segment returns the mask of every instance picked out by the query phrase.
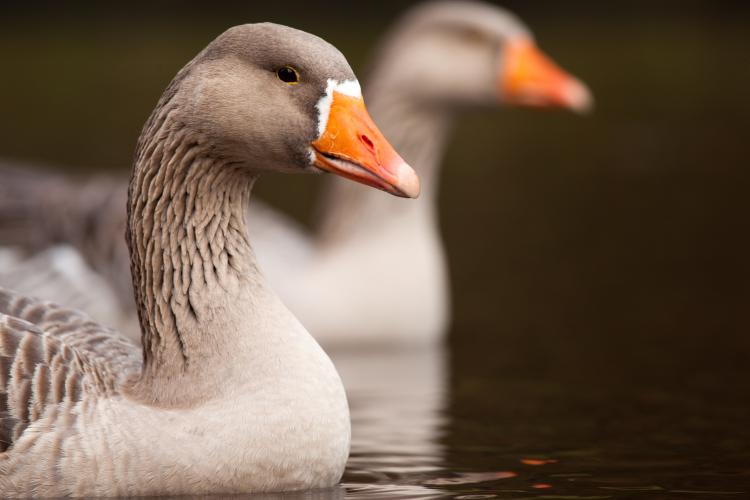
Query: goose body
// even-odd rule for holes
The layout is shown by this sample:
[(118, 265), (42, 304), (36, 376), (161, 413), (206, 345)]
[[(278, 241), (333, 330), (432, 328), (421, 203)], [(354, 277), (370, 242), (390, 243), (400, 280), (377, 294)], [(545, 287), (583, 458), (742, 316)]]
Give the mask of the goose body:
[[(257, 341), (234, 347), (233, 362), (252, 367), (253, 376), (240, 378), (213, 365), (212, 382), (197, 392), (209, 392), (211, 397), (190, 404), (174, 406), (143, 400), (132, 383), (142, 371), (141, 350), (112, 331), (98, 326), (83, 314), (47, 303), (31, 301), (4, 291), (0, 294), (2, 359), (12, 363), (11, 376), (4, 386), (10, 417), (3, 417), (3, 442), (12, 442), (12, 447), (0, 456), (0, 491), (3, 496), (142, 496), (164, 494), (197, 494), (289, 490), (331, 486), (339, 480), (347, 459), (350, 433), (346, 399), (337, 372), (319, 346), (271, 293), (261, 299), (254, 293), (254, 308), (264, 310), (263, 317), (249, 322), (243, 317), (225, 321), (225, 328), (260, 338), (272, 335), (278, 339), (272, 346)], [(186, 376), (185, 384), (195, 383)]]
[[(334, 349), (366, 349), (370, 347), (419, 345), (437, 341), (448, 322), (449, 305), (447, 264), (438, 228), (428, 200), (417, 209), (389, 214), (393, 219), (387, 224), (374, 224), (372, 236), (361, 235), (330, 245), (318, 245), (307, 232), (308, 242), (296, 245), (295, 253), (305, 256), (293, 265), (284, 265), (277, 255), (282, 241), (305, 241), (303, 237), (288, 236), (296, 233), (294, 224), (279, 224), (273, 235), (257, 239), (256, 252), (269, 280), (284, 298), (285, 302), (322, 345)], [(250, 233), (265, 220), (253, 220), (254, 212), (250, 210)], [(315, 291), (316, 301), (305, 300), (305, 294)], [(367, 224), (368, 220), (363, 217), (360, 221)]]
[[(439, 227), (438, 198), (441, 159), (456, 114), (465, 108), (490, 108), (509, 104), (566, 108), (584, 112), (590, 104), (590, 95), (582, 83), (562, 71), (535, 48), (531, 32), (518, 18), (501, 8), (480, 2), (439, 1), (426, 3), (409, 11), (384, 38), (372, 67), (366, 91), (369, 109), (387, 136), (419, 174), (423, 182), (421, 201), (416, 203), (401, 204), (382, 193), (333, 179), (323, 201), (319, 229), (311, 233), (279, 212), (255, 202), (248, 208), (248, 222), (258, 259), (270, 283), (313, 335), (326, 347), (361, 346), (372, 344), (422, 344), (441, 340), (450, 322), (449, 272)], [(68, 238), (85, 256), (94, 271), (104, 275), (113, 285), (113, 293), (128, 289), (129, 276), (109, 260), (86, 256), (89, 245), (79, 238)], [(125, 293), (122, 318), (135, 308)], [(76, 186), (70, 184), (68, 199), (76, 199)], [(101, 318), (118, 325), (118, 318)], [(26, 292), (35, 293), (35, 289), (22, 287)], [(115, 254), (110, 249), (98, 253)]]
[(339, 481), (349, 452), (350, 428), (347, 399), (339, 376), (326, 354), (267, 284), (256, 263), (247, 235), (245, 209), (253, 183), (261, 172), (330, 170), (401, 196), (417, 196), (417, 177), (385, 140), (367, 115), (352, 71), (339, 51), (317, 37), (283, 26), (266, 23), (234, 27), (220, 36), (179, 72), (162, 97), (140, 136), (128, 193), (127, 235), (138, 315), (142, 334), (142, 348), (79, 312), (0, 288), (0, 493), (3, 497), (52, 496), (126, 496), (260, 492), (328, 487)]

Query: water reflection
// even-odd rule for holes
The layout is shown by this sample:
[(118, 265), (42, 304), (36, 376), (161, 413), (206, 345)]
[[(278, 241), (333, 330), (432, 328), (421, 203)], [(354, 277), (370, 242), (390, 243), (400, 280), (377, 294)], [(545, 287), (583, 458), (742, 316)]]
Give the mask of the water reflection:
[[(686, 376), (690, 363), (665, 373), (660, 367), (631, 372), (638, 364), (610, 362), (608, 374), (600, 371), (597, 364), (588, 363), (570, 371), (570, 363), (576, 361), (581, 349), (550, 345), (561, 359), (543, 371), (502, 369), (509, 364), (505, 357), (515, 357), (527, 347), (520, 339), (505, 354), (475, 345), (468, 350), (470, 363), (456, 362), (451, 370), (444, 350), (371, 353), (332, 353), (349, 393), (353, 426), (352, 453), (343, 482), (347, 499), (391, 498), (470, 499), (498, 498), (541, 499), (657, 498), (664, 499), (747, 497), (750, 492), (750, 452), (746, 428), (736, 419), (748, 412), (743, 400), (701, 385), (699, 377)], [(690, 353), (675, 349), (673, 353), (688, 361)], [(728, 367), (727, 378), (744, 373)], [(644, 356), (651, 348), (641, 346)]]
[(402, 496), (433, 498), (439, 491), (418, 484), (419, 480), (429, 474), (439, 473), (444, 468), (444, 449), (441, 443), (445, 420), (447, 374), (446, 352), (440, 345), (432, 348), (416, 349), (384, 350), (377, 352), (333, 352), (332, 357), (347, 389), (352, 417), (352, 448), (344, 482), (350, 494), (370, 498)]
[(311, 490), (296, 492), (269, 493), (265, 494), (245, 495), (211, 495), (197, 496), (151, 497), (139, 497), (145, 499), (162, 500), (166, 498), (205, 499), (209, 500), (231, 499), (236, 500), (246, 498), (250, 500), (337, 500), (346, 498), (346, 493), (342, 486), (335, 486), (337, 487), (315, 490)]

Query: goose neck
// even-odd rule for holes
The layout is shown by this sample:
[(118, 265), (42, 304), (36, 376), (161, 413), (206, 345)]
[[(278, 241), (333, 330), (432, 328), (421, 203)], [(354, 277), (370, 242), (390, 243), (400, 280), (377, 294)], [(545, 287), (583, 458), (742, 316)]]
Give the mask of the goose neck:
[(413, 96), (395, 91), (387, 81), (380, 84), (377, 79), (371, 86), (372, 93), (368, 95), (368, 108), (373, 117), (395, 148), (418, 173), (422, 189), (420, 196), (433, 201), (437, 195), (441, 161), (449, 128), (450, 118), (448, 109), (431, 105), (418, 96)]
[(254, 309), (253, 298), (263, 294), (253, 288), (264, 288), (247, 236), (244, 213), (255, 177), (243, 166), (213, 156), (208, 141), (179, 125), (156, 117), (148, 123), (140, 140), (129, 188), (127, 240), (130, 248), (133, 283), (141, 327), (144, 364), (140, 382), (152, 393), (159, 387), (162, 392), (156, 399), (180, 400), (180, 392), (170, 380), (180, 379), (183, 385), (193, 378), (193, 384), (211, 383), (204, 375), (205, 365), (233, 351), (241, 341), (243, 320)]

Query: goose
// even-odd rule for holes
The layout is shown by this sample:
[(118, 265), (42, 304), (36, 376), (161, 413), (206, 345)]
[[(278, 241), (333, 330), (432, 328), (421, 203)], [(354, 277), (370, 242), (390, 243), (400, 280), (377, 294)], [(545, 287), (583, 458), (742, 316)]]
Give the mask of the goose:
[[(419, 203), (397, 204), (385, 197), (332, 181), (322, 202), (319, 232), (304, 238), (292, 223), (262, 224), (251, 209), (250, 229), (257, 238), (257, 257), (288, 306), (325, 347), (348, 350), (368, 346), (396, 346), (434, 344), (443, 338), (449, 324), (450, 306), (448, 268), (439, 229), (438, 212), (439, 173), (443, 152), (456, 115), (464, 109), (508, 105), (566, 108), (583, 114), (592, 107), (592, 94), (582, 82), (566, 73), (537, 48), (531, 31), (511, 12), (486, 3), (444, 0), (419, 5), (407, 13), (384, 38), (367, 81), (366, 93), (369, 109), (385, 134), (420, 176), (423, 191)], [(303, 258), (284, 260), (293, 241), (302, 241), (295, 252)], [(304, 298), (315, 290), (315, 304)]]
[(128, 179), (115, 176), (99, 175), (88, 178), (59, 174), (52, 169), (17, 161), (0, 161), (0, 245), (0, 286), (53, 301), (67, 307), (85, 311), (91, 318), (117, 330), (136, 343), (140, 342), (141, 334), (130, 271), (130, 258), (125, 238)]
[[(254, 201), (247, 215), (258, 259), (271, 284), (315, 338), (327, 349), (364, 348), (370, 345), (420, 345), (439, 342), (448, 328), (450, 307), (448, 268), (439, 228), (438, 197), (441, 159), (457, 113), (468, 108), (491, 108), (507, 105), (566, 108), (583, 114), (593, 105), (590, 91), (582, 82), (563, 71), (537, 48), (531, 31), (513, 13), (491, 4), (474, 1), (440, 0), (419, 5), (409, 10), (383, 38), (366, 87), (369, 108), (384, 132), (421, 176), (423, 194), (419, 203), (399, 203), (378, 192), (366, 192), (344, 182), (332, 182), (322, 203), (319, 228), (313, 233), (275, 209)], [(7, 195), (0, 197), (0, 216), (14, 211), (2, 209), (3, 199), (12, 200), (15, 193), (29, 193), (18, 202), (32, 200), (33, 206), (15, 212), (33, 213), (25, 227), (38, 228), (40, 218), (65, 233), (53, 243), (73, 243), (90, 267), (111, 282), (123, 313), (96, 319), (116, 325), (136, 340), (141, 333), (123, 322), (135, 311), (124, 252), (112, 249), (112, 242), (122, 239), (110, 229), (119, 227), (107, 213), (121, 214), (114, 193), (81, 209), (58, 209), (94, 193), (112, 193), (110, 181), (102, 179), (81, 183), (76, 180), (57, 180), (55, 185), (15, 175), (6, 184)], [(9, 283), (34, 295), (36, 289), (0, 271), (0, 284)], [(54, 298), (66, 304), (71, 300), (64, 294)], [(57, 287), (62, 291), (82, 288), (72, 285)], [(25, 266), (19, 275), (30, 275)], [(73, 222), (58, 219), (72, 216)]]
[(255, 179), (264, 172), (332, 172), (401, 197), (417, 197), (419, 179), (384, 138), (367, 113), (356, 78), (342, 54), (320, 38), (279, 24), (261, 23), (232, 27), (213, 41), (178, 73), (165, 91), (140, 134), (128, 190), (127, 236), (135, 295), (142, 332), (142, 352), (130, 341), (80, 312), (0, 289), (0, 444), (0, 493), (3, 497), (112, 496), (265, 492), (329, 487), (340, 480), (349, 451), (350, 425), (347, 401), (340, 378), (326, 354), (270, 288), (256, 264), (245, 227), (245, 206)]

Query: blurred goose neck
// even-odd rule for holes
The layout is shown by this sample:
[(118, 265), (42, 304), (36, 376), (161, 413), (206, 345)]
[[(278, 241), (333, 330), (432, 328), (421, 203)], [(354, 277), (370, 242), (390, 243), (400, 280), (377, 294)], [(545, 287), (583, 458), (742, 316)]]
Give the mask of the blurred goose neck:
[[(168, 118), (170, 109), (164, 107), (156, 111), (145, 127), (139, 143), (129, 189), (127, 238), (131, 254), (131, 269), (142, 334), (144, 365), (140, 385), (162, 386), (159, 391), (172, 393), (159, 395), (158, 399), (179, 400), (180, 396), (168, 382), (176, 377), (189, 381), (191, 373), (199, 380), (205, 380), (200, 374), (208, 363), (232, 351), (241, 340), (241, 317), (253, 310), (252, 291), (262, 283), (246, 233), (244, 210), (255, 178), (238, 165), (213, 157), (209, 141)], [(152, 397), (157, 388), (151, 386), (146, 392)]]
[(418, 172), (422, 188), (421, 196), (434, 202), (437, 195), (439, 179), (439, 169), (450, 122), (447, 109), (426, 105), (423, 101), (393, 91), (393, 86), (385, 81), (381, 84), (377, 78), (370, 86), (372, 93), (368, 95), (368, 107), (375, 121), (384, 129), (384, 133), (409, 164)]

